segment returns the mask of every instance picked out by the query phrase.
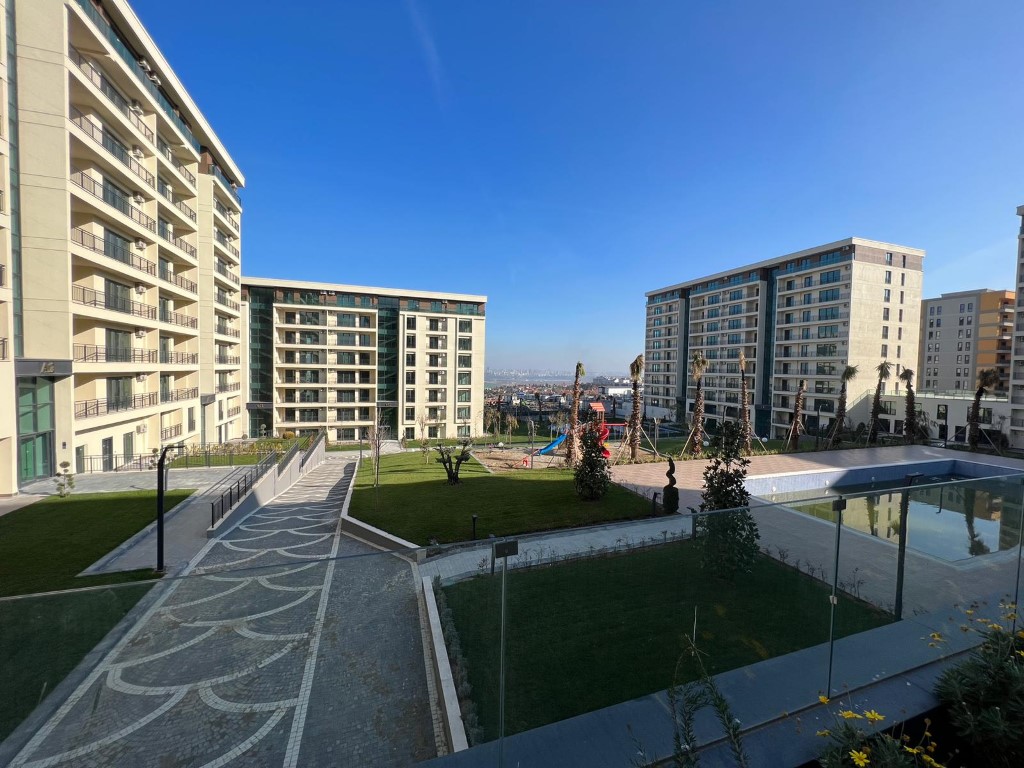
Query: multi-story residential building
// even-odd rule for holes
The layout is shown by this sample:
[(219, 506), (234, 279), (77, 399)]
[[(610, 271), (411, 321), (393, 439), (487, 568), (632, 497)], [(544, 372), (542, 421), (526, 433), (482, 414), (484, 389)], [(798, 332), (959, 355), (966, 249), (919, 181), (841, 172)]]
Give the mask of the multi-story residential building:
[[(1017, 300), (1013, 338), (1010, 390), (1011, 415), (1010, 424), (1010, 441), (1013, 448), (1024, 448), (1024, 305), (1024, 298)], [(1018, 240), (1016, 288), (1018, 294), (1024, 293), (1024, 204), (1016, 209), (1016, 213), (1021, 219)]]
[[(4, 270), (0, 328), (16, 381), (18, 409), (16, 424), (17, 477), (0, 477), (0, 493), (15, 492), (14, 484), (53, 475), (62, 460), (81, 470), (91, 456), (111, 468), (168, 442), (221, 440), (241, 435), (239, 196), (236, 188), (244, 183), (242, 174), (125, 0), (3, 0), (5, 105), (4, 177), (10, 206), (2, 218)], [(9, 436), (0, 435), (0, 464), (9, 468)], [(8, 372), (1, 367), (0, 402), (7, 405)]]
[(251, 435), (298, 433), (326, 429), (329, 440), (360, 440), (379, 419), (396, 439), (472, 437), (483, 434), (485, 325), (486, 297), (481, 296), (297, 281), (242, 277), (243, 311), (248, 321), (248, 345), (243, 347), (248, 375), (248, 428)]
[(936, 298), (922, 300), (921, 326), (917, 380), (918, 390), (938, 392), (975, 389), (979, 370), (995, 369), (1000, 375), (999, 384), (992, 389), (994, 393), (1006, 394), (1009, 390), (1011, 346), (1014, 317), (1015, 292), (1010, 291), (979, 289), (943, 294)]
[(897, 375), (904, 365), (914, 366), (917, 360), (924, 251), (855, 237), (647, 292), (645, 404), (649, 417), (692, 411), (695, 389), (689, 363), (698, 350), (708, 363), (703, 379), (707, 425), (739, 418), (741, 360), (744, 364), (757, 435), (784, 437), (790, 429), (795, 394), (802, 380), (805, 385), (803, 424), (808, 432), (826, 424), (838, 401), (841, 376), (846, 365), (858, 366), (859, 374), (848, 386), (849, 418), (854, 422), (868, 418), (866, 394), (874, 389), (876, 366), (885, 359), (893, 363), (893, 379), (886, 385), (890, 392), (900, 390)]

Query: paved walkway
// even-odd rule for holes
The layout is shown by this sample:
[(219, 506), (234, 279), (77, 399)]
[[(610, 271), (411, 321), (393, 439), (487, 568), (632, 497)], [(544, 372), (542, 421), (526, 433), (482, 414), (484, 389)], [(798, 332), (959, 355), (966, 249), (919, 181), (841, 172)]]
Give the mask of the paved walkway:
[[(75, 475), (75, 488), (73, 493), (93, 493), (141, 490), (155, 490), (157, 486), (157, 475), (155, 470), (132, 472), (112, 472)], [(171, 469), (167, 474), (168, 490), (179, 489), (204, 489), (216, 483), (240, 467), (214, 467), (191, 469)], [(56, 486), (52, 479), (46, 479), (27, 484), (20, 489), (22, 494), (52, 495), (56, 493)]]
[(338, 532), (339, 515), (354, 469), (352, 463), (329, 460), (222, 538), (213, 541), (197, 559), (191, 576), (154, 588), (162, 591), (148, 610), (11, 761), (11, 766), (129, 766), (136, 768), (172, 766), (403, 766), (436, 755), (420, 630), (414, 566), (400, 557), (379, 552)]

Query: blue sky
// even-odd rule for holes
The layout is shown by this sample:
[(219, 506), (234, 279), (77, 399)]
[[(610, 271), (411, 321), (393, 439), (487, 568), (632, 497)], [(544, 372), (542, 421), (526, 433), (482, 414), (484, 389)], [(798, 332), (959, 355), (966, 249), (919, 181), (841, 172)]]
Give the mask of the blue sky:
[(926, 248), (925, 295), (974, 287), (1013, 288), (1017, 223), (1014, 207), (1024, 203), (1020, 34), (1024, 27), (1024, 4), (1018, 1), (906, 0), (899, 2), (832, 0), (597, 2), (505, 0), (291, 0), (133, 0), (138, 13), (246, 175), (243, 251), (244, 274), (488, 294), (488, 366), (570, 369), (579, 358), (593, 371), (623, 371), (642, 349), (645, 290), (854, 235)]

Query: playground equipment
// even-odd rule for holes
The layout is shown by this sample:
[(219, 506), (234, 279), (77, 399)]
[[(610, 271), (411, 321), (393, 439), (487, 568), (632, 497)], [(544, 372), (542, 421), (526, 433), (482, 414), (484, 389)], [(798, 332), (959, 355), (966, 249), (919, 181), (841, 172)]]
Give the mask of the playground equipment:
[(537, 450), (536, 453), (540, 455), (546, 455), (550, 454), (559, 446), (563, 443), (566, 438), (566, 432), (560, 435), (553, 441), (546, 446)]

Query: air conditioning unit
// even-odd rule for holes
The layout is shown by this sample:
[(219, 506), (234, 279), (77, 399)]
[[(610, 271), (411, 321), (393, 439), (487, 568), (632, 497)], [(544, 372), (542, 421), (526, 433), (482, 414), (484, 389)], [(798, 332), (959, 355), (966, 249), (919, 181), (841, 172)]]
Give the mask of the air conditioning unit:
[(151, 66), (145, 58), (142, 58), (138, 60), (139, 67), (144, 71), (148, 73), (152, 70)]
[(131, 151), (133, 155), (136, 159), (141, 159), (145, 156), (141, 147), (137, 145), (133, 145)]
[(135, 336), (140, 339), (144, 338), (146, 333), (145, 329), (139, 328), (137, 328), (135, 332)]
[(144, 250), (146, 246), (146, 242), (141, 239), (137, 239), (135, 243), (136, 250)]
[(136, 205), (143, 205), (145, 202), (145, 197), (139, 192), (134, 192), (133, 196), (133, 200)]
[(136, 433), (139, 434), (145, 434), (148, 430), (148, 429), (147, 425), (138, 425), (136, 428)]
[(138, 374), (136, 377), (136, 381), (140, 383), (141, 383), (145, 382), (146, 378), (146, 374)]
[(137, 100), (133, 99), (130, 105), (130, 109), (138, 115), (142, 115), (143, 113), (141, 103)]
[(161, 86), (161, 81), (159, 77), (154, 73), (149, 73), (148, 77), (153, 84), (157, 86)]
[(135, 283), (135, 290), (136, 294), (140, 295), (144, 294), (146, 290), (146, 286), (141, 283)]

